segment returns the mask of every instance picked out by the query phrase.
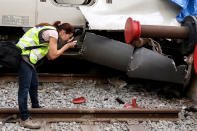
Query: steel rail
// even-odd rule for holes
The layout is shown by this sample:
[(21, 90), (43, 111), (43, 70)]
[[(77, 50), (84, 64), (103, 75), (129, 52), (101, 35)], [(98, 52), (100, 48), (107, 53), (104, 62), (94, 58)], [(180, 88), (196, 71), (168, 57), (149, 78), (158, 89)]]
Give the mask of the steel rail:
[[(32, 117), (32, 118), (42, 120), (48, 122), (73, 122), (71, 121), (80, 122), (85, 122), (89, 121), (96, 122), (101, 122), (120, 121), (130, 121), (134, 120), (143, 121), (147, 120), (156, 121), (163, 120), (176, 121), (178, 120), (178, 116), (179, 110), (155, 109), (140, 109), (136, 108), (132, 109), (81, 109), (71, 108), (55, 109), (51, 109), (39, 108), (37, 109), (30, 109), (29, 112)], [(19, 117), (19, 113), (18, 109), (14, 108), (1, 108), (0, 111), (0, 119), (4, 119), (9, 116), (15, 114)]]
[[(78, 80), (82, 79), (87, 80), (106, 80), (104, 79), (108, 76), (93, 74), (65, 74), (49, 73), (39, 73), (38, 72), (39, 82), (63, 82), (69, 80)], [(9, 82), (17, 82), (18, 80), (18, 75), (15, 73), (2, 73), (4, 74), (0, 74), (0, 81)]]

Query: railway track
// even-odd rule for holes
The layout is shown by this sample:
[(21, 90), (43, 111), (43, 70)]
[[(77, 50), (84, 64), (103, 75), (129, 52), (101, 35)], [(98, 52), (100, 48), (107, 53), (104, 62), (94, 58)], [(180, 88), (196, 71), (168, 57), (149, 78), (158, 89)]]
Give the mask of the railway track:
[[(147, 120), (155, 121), (162, 120), (166, 120), (175, 121), (179, 118), (178, 117), (179, 110), (170, 110), (164, 109), (166, 110), (156, 109), (107, 109), (74, 109), (70, 108), (60, 109), (46, 109), (43, 108), (39, 109), (30, 109), (29, 111), (32, 117), (37, 119), (44, 120), (48, 122), (74, 121), (76, 122), (93, 121), (109, 121), (113, 120), (122, 121), (127, 121), (131, 120), (136, 119), (140, 121)], [(7, 108), (3, 109), (0, 109), (0, 119), (3, 119), (9, 116), (14, 114), (19, 115), (19, 113), (18, 109), (14, 108)]]
[[(48, 73), (39, 73), (38, 72), (39, 82), (63, 82), (69, 80), (77, 80), (81, 79), (88, 80), (104, 80), (108, 77), (103, 75), (101, 76), (102, 75), (90, 74), (64, 74)], [(0, 75), (0, 81), (9, 82), (18, 82), (18, 75), (15, 73), (3, 73), (1, 74)]]
[[(145, 121), (143, 120), (157, 121), (161, 120), (176, 121), (178, 120), (178, 116), (179, 110), (172, 110), (150, 109), (47, 109), (41, 108), (39, 109), (30, 109), (29, 111), (32, 117), (36, 120), (37, 120), (41, 121), (43, 126), (40, 130), (50, 130), (50, 128), (49, 123), (56, 122), (78, 122), (83, 123), (81, 127), (82, 131), (93, 130), (97, 130), (100, 128), (96, 125), (94, 125), (94, 122), (116, 122), (114, 121), (123, 122), (127, 122), (128, 124), (128, 129), (130, 130), (142, 128), (135, 123), (135, 121)], [(15, 115), (16, 116), (15, 120), (9, 121), (10, 122), (14, 122), (19, 121), (18, 117), (19, 113), (18, 109), (14, 108), (1, 108), (0, 111), (0, 120), (4, 122), (8, 122), (8, 117)], [(7, 119), (7, 121), (4, 120)]]
[[(179, 114), (180, 110), (154, 109), (144, 109), (140, 108), (124, 109), (97, 109), (93, 108), (89, 109), (67, 108), (60, 108), (54, 109), (48, 108), (42, 108), (38, 109), (30, 109), (29, 111), (34, 120), (38, 120), (42, 122), (42, 127), (39, 131), (46, 131), (44, 130), (51, 131), (51, 123), (64, 122), (75, 122), (80, 123), (81, 131), (100, 131), (99, 126), (94, 123), (101, 122), (123, 122), (127, 123), (128, 131), (139, 130), (145, 130), (139, 123), (143, 121), (162, 121), (160, 120), (169, 121), (177, 121), (179, 118)], [(43, 73), (39, 73), (39, 82), (64, 82), (68, 80), (81, 80), (79, 79), (90, 80), (105, 81), (109, 77), (104, 75), (80, 74), (57, 74)], [(15, 122), (19, 121), (19, 112), (17, 108), (0, 108), (0, 121), (4, 121), (7, 118), (14, 115), (18, 117), (13, 120), (6, 122)], [(9, 82), (14, 82), (18, 81), (17, 74), (15, 73), (5, 73), (0, 75), (0, 81)]]

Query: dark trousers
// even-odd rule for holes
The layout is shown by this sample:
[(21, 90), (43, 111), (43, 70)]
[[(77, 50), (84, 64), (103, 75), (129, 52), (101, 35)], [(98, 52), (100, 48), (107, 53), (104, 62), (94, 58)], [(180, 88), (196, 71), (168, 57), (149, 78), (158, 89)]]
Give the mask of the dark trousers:
[(36, 70), (24, 61), (22, 59), (19, 66), (18, 74), (19, 78), (19, 82), (18, 99), (19, 109), (21, 117), (22, 120), (26, 120), (30, 115), (29, 115), (27, 103), (28, 99), (28, 91), (29, 93), (32, 105), (32, 108), (39, 108), (38, 95), (38, 78)]

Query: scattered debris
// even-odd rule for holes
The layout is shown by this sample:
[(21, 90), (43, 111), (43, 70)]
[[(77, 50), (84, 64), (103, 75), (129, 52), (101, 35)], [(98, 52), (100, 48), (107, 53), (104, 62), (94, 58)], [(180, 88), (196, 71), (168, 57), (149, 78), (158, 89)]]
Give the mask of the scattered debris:
[(65, 95), (67, 95), (70, 94), (66, 91), (65, 90), (63, 94)]
[(47, 93), (51, 93), (51, 91), (46, 89), (45, 92)]
[(137, 104), (136, 103), (136, 98), (134, 97), (133, 96), (132, 103), (133, 108), (139, 108)]
[(76, 104), (84, 103), (86, 100), (84, 97), (81, 97), (73, 99), (73, 103)]
[(109, 98), (105, 98), (104, 101), (107, 101), (108, 99)]
[(132, 108), (132, 104), (126, 104), (124, 105), (127, 109)]
[(116, 101), (120, 104), (125, 104), (125, 102), (123, 101), (118, 97), (117, 96)]
[[(129, 108), (142, 108), (138, 106), (136, 102), (136, 98), (134, 97), (133, 96), (132, 103), (133, 104), (127, 104), (123, 105), (128, 109)], [(143, 109), (145, 108), (144, 106)]]
[(185, 111), (192, 112), (197, 112), (197, 107), (195, 106), (191, 106), (187, 108), (185, 108)]
[(6, 122), (8, 122), (10, 120), (16, 119), (17, 117), (17, 115), (15, 114), (13, 115), (11, 115), (7, 117), (2, 121), (2, 125), (4, 126)]

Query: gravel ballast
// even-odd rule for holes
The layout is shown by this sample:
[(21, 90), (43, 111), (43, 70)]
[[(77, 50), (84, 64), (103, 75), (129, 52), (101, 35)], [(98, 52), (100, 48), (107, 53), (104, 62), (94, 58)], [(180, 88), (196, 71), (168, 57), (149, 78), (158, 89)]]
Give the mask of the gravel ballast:
[[(173, 131), (175, 130), (180, 131), (197, 130), (197, 112), (189, 112), (185, 110), (187, 107), (191, 106), (191, 100), (187, 98), (174, 98), (168, 99), (158, 95), (156, 92), (148, 92), (144, 90), (136, 90), (136, 85), (132, 84), (126, 85), (125, 81), (119, 81), (113, 85), (109, 83), (100, 83), (96, 81), (90, 80), (78, 80), (74, 81), (66, 81), (63, 83), (40, 83), (38, 93), (39, 91), (39, 98), (40, 104), (42, 108), (79, 108), (83, 109), (92, 108), (125, 108), (123, 104), (119, 104), (116, 100), (117, 96), (126, 103), (132, 104), (131, 103), (134, 96), (139, 107), (145, 107), (148, 109), (152, 108), (163, 109), (181, 109), (179, 116), (179, 120), (175, 122), (167, 121), (160, 121), (158, 122), (144, 121), (138, 124), (142, 126), (147, 130), (151, 130), (156, 131), (160, 130), (167, 131), (165, 130)], [(18, 83), (11, 82), (7, 83), (2, 82), (0, 85), (0, 95), (1, 97), (0, 108), (14, 108), (18, 107), (17, 97), (18, 87)], [(100, 127), (100, 131), (128, 131), (127, 123), (118, 122), (106, 123), (101, 122), (96, 124)], [(50, 126), (53, 131), (59, 131), (63, 130), (68, 131), (81, 131), (80, 123), (73, 122), (69, 123), (63, 122), (59, 122), (57, 123), (52, 123)], [(27, 131), (30, 129), (20, 127), (19, 123), (7, 123), (2, 127), (2, 131), (23, 130)], [(73, 104), (73, 98), (84, 97), (86, 100), (86, 102), (81, 104)], [(30, 109), (30, 99), (28, 103)]]

